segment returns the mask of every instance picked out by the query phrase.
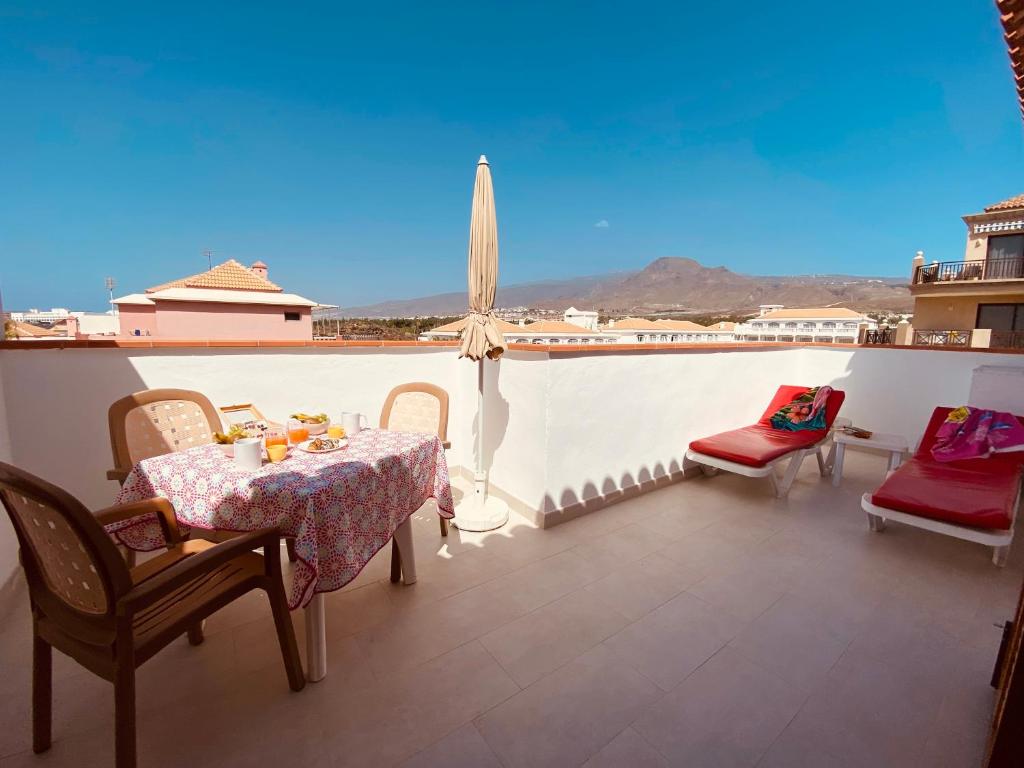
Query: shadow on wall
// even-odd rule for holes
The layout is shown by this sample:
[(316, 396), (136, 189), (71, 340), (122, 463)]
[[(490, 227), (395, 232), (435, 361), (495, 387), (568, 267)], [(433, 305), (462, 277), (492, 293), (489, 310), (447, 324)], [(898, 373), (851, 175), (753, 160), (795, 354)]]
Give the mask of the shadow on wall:
[[(483, 469), (489, 473), (493, 464), (495, 454), (504, 441), (510, 419), (510, 406), (500, 389), (502, 359), (484, 362), (484, 434)], [(479, 408), (475, 408), (471, 428), (473, 443), (468, 454), (471, 460), (469, 469), (475, 472), (480, 433), (480, 415)], [(472, 394), (476, 397), (476, 387)]]

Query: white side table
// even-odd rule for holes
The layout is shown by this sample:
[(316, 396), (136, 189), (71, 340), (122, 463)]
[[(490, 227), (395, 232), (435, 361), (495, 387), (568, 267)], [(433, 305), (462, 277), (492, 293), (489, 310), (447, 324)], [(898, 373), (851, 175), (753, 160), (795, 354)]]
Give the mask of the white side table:
[(908, 441), (901, 435), (880, 433), (874, 432), (870, 438), (859, 438), (838, 430), (833, 435), (835, 451), (832, 473), (832, 484), (837, 488), (840, 484), (842, 476), (845, 451), (847, 446), (858, 448), (879, 450), (890, 454), (889, 465), (889, 470), (894, 470), (899, 466), (909, 449)]

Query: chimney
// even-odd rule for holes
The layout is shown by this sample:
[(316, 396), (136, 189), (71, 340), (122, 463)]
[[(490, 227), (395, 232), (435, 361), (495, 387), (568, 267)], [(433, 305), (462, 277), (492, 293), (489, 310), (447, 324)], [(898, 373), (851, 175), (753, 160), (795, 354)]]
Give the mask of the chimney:
[(251, 271), (258, 276), (268, 280), (268, 267), (266, 263), (262, 261), (256, 261), (250, 266)]

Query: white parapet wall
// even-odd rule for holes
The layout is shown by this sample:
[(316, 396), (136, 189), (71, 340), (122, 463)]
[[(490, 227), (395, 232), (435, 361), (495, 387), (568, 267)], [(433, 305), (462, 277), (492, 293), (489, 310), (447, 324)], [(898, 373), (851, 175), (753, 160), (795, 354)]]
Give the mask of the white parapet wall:
[[(903, 434), (914, 443), (934, 406), (967, 403), (973, 370), (982, 365), (1024, 367), (1024, 356), (979, 351), (855, 346), (735, 345), (724, 347), (691, 347), (642, 350), (539, 347), (511, 349), (499, 362), (486, 362), (485, 464), (496, 492), (541, 525), (551, 525), (632, 492), (681, 477), (685, 446), (696, 437), (754, 422), (779, 384), (830, 385), (847, 391), (843, 415), (870, 429)], [(292, 411), (363, 412), (374, 426), (388, 391), (399, 383), (427, 380), (451, 393), (449, 464), (455, 473), (470, 471), (475, 463), (477, 365), (458, 358), (453, 347), (344, 347), (323, 345), (273, 348), (226, 347), (0, 349), (0, 460), (8, 460), (61, 486), (95, 509), (113, 502), (118, 485), (104, 478), (111, 461), (107, 423), (108, 405), (126, 394), (147, 388), (174, 387), (201, 390), (217, 405), (252, 402), (272, 419), (282, 420)], [(15, 568), (13, 533), (7, 521), (0, 523), (0, 584)]]

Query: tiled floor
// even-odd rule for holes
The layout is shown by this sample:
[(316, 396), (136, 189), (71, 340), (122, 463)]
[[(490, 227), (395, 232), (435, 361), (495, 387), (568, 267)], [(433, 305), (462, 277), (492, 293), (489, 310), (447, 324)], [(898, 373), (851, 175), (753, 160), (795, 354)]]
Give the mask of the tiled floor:
[[(1005, 571), (993, 567), (984, 548), (892, 524), (882, 535), (869, 532), (857, 499), (884, 474), (884, 459), (851, 452), (841, 490), (818, 478), (812, 462), (804, 469), (787, 500), (774, 500), (766, 482), (726, 475), (692, 479), (544, 532), (516, 520), (499, 533), (439, 537), (435, 515), (426, 508), (415, 518), (419, 582), (409, 587), (390, 585), (386, 551), (347, 589), (328, 596), (329, 676), (298, 694), (289, 693), (265, 602), (254, 595), (210, 618), (204, 645), (192, 649), (183, 639), (141, 669), (139, 684), (139, 747), (142, 766), (515, 766), (757, 766), (764, 768), (979, 766), (993, 700), (988, 680), (1000, 634), (993, 624), (1010, 616), (1021, 581), (1024, 546), (1018, 548)], [(0, 627), (0, 768), (37, 765), (112, 766), (112, 690), (62, 657), (56, 661), (54, 747), (45, 757), (32, 756), (30, 747), (28, 610), (23, 606)]]

